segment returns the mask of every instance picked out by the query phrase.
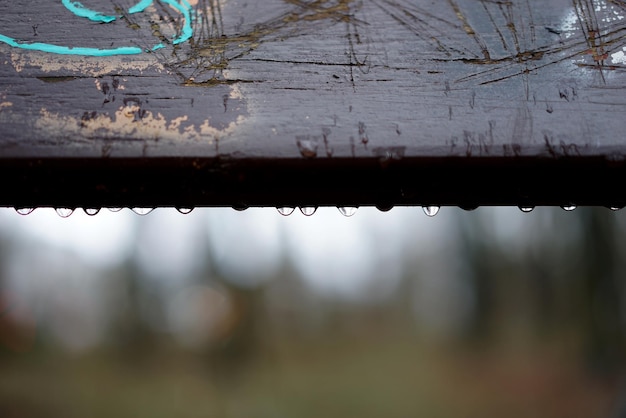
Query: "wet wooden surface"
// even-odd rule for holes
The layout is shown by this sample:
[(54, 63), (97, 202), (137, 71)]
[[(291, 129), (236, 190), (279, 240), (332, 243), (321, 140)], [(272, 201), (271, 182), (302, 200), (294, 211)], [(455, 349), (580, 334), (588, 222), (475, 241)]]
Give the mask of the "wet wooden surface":
[[(132, 46), (147, 51), (131, 56), (92, 57), (31, 51), (0, 42), (0, 155), (2, 175), (0, 205), (245, 205), (416, 204), (622, 204), (626, 149), (626, 2), (622, 0), (411, 0), (190, 0), (193, 11), (193, 38), (173, 46), (171, 40), (180, 35), (186, 20), (173, 8), (158, 0), (143, 13), (127, 14), (133, 1), (82, 1), (87, 6), (119, 18), (111, 23), (97, 23), (73, 15), (58, 1), (39, 2), (19, 0), (0, 4), (0, 34), (22, 42), (105, 49)], [(598, 190), (597, 181), (608, 186), (608, 193)], [(152, 51), (159, 42), (164, 48)]]

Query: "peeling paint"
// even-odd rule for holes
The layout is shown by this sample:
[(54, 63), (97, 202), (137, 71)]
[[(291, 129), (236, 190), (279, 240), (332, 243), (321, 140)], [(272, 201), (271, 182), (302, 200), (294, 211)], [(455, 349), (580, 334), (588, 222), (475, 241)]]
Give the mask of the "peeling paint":
[(136, 72), (140, 74), (147, 71), (161, 73), (165, 71), (163, 65), (154, 57), (147, 55), (136, 57), (131, 60), (121, 57), (110, 57), (105, 60), (93, 57), (63, 56), (59, 56), (51, 59), (47, 56), (40, 53), (29, 51), (12, 51), (10, 54), (10, 63), (17, 73), (21, 73), (28, 69), (38, 69), (45, 73), (52, 73), (75, 74), (83, 76), (97, 77), (110, 74), (116, 74), (128, 72)]
[(169, 120), (160, 113), (154, 114), (148, 110), (138, 116), (141, 110), (139, 106), (132, 104), (119, 107), (112, 116), (107, 113), (86, 114), (81, 118), (50, 113), (47, 109), (41, 109), (39, 116), (34, 125), (35, 129), (46, 133), (51, 136), (70, 136), (75, 135), (84, 138), (116, 139), (121, 138), (128, 140), (163, 140), (171, 142), (204, 141), (210, 144), (217, 138), (233, 134), (245, 119), (242, 115), (222, 129), (211, 125), (210, 117), (206, 119), (197, 126), (193, 124), (184, 126), (188, 119), (187, 115)]

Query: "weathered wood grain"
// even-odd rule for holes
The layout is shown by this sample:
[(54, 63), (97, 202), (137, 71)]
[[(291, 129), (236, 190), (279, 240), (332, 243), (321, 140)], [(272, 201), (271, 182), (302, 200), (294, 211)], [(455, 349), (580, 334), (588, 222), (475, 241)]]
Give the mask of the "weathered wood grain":
[[(618, 187), (624, 178), (626, 147), (626, 3), (622, 0), (438, 0), (198, 0), (190, 2), (194, 13), (192, 40), (172, 45), (185, 22), (176, 9), (158, 0), (143, 13), (127, 14), (132, 1), (82, 1), (84, 5), (119, 18), (105, 25), (74, 16), (58, 1), (39, 2), (20, 0), (0, 3), (0, 34), (25, 43), (42, 42), (63, 46), (109, 49), (125, 46), (139, 47), (147, 52), (126, 56), (97, 57), (29, 51), (0, 42), (0, 159), (11, 184), (3, 184), (0, 205), (145, 205), (452, 204), (621, 204), (625, 196)], [(78, 185), (68, 176), (55, 189), (49, 183), (69, 166), (83, 181)], [(157, 192), (166, 172), (173, 183)], [(599, 191), (596, 181), (609, 186), (610, 193)], [(576, 178), (576, 188), (564, 185)], [(159, 42), (166, 47), (152, 51)]]

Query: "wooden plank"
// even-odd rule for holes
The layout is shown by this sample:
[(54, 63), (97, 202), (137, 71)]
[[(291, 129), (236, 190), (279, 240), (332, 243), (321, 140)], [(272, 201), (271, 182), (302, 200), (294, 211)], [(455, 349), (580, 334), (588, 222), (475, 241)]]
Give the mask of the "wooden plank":
[(19, 0), (0, 4), (0, 172), (0, 205), (101, 206), (142, 205), (335, 205), (452, 204), (466, 206), (486, 204), (623, 204), (621, 183), (625, 176), (626, 1), (620, 0), (448, 0), (436, 2), (400, 0), (176, 0), (148, 2), (83, 0), (80, 5), (64, 0), (37, 3)]

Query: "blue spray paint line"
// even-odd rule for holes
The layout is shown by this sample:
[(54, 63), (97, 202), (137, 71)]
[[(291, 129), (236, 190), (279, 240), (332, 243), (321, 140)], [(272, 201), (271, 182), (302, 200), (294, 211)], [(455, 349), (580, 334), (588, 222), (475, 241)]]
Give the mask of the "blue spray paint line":
[(141, 0), (140, 2), (133, 6), (129, 8), (128, 12), (131, 14), (138, 13), (142, 12), (147, 8), (153, 3), (153, 0)]
[(179, 3), (174, 0), (161, 0), (162, 2), (167, 4), (179, 11), (183, 15), (185, 22), (182, 29), (180, 36), (171, 42), (175, 45), (184, 42), (191, 38), (193, 34), (193, 30), (191, 24), (191, 16), (190, 14), (191, 6), (186, 0), (182, 0), (183, 4)]
[[(62, 4), (71, 12), (80, 17), (84, 17), (96, 22), (109, 23), (117, 19), (115, 16), (110, 16), (104, 15), (99, 12), (87, 8), (78, 1), (66, 0), (62, 0)], [(145, 11), (153, 2), (153, 0), (142, 0), (128, 9), (129, 14), (139, 13)]]
[[(189, 11), (193, 10), (193, 9), (191, 5), (187, 0), (181, 0), (181, 2), (185, 8), (189, 10)], [(195, 20), (196, 15), (192, 15), (191, 18), (192, 21)]]
[(66, 8), (77, 16), (87, 18), (92, 21), (104, 23), (109, 23), (117, 19), (115, 18), (117, 17), (104, 15), (100, 13), (87, 8), (80, 3), (80, 2), (68, 0), (62, 0), (62, 3)]
[[(12, 47), (28, 50), (38, 51), (64, 55), (76, 55), (100, 57), (105, 57), (117, 55), (134, 55), (143, 53), (156, 51), (166, 47), (162, 42), (149, 49), (144, 50), (138, 47), (132, 46), (104, 49), (85, 47), (73, 47), (63, 46), (46, 43), (32, 43), (20, 41), (10, 37), (0, 34), (0, 42), (4, 43)], [(180, 35), (171, 42), (175, 45), (184, 42), (191, 38), (193, 34), (191, 13), (192, 7), (187, 0), (183, 0), (179, 3), (173, 0), (160, 0), (180, 12), (184, 19), (184, 24)], [(107, 16), (83, 6), (80, 2), (68, 0), (62, 0), (62, 4), (70, 11), (77, 16), (87, 18), (92, 21), (103, 23), (110, 23), (117, 19), (113, 16)], [(152, 4), (154, 0), (141, 0), (129, 9), (129, 14), (142, 12)]]
[(84, 47), (69, 47), (43, 43), (29, 43), (21, 42), (9, 37), (0, 34), (0, 41), (13, 47), (29, 50), (39, 51), (65, 55), (72, 55), (93, 56), (102, 57), (118, 55), (130, 55), (139, 54), (143, 52), (142, 48), (136, 47), (122, 47), (110, 49), (103, 49)]

